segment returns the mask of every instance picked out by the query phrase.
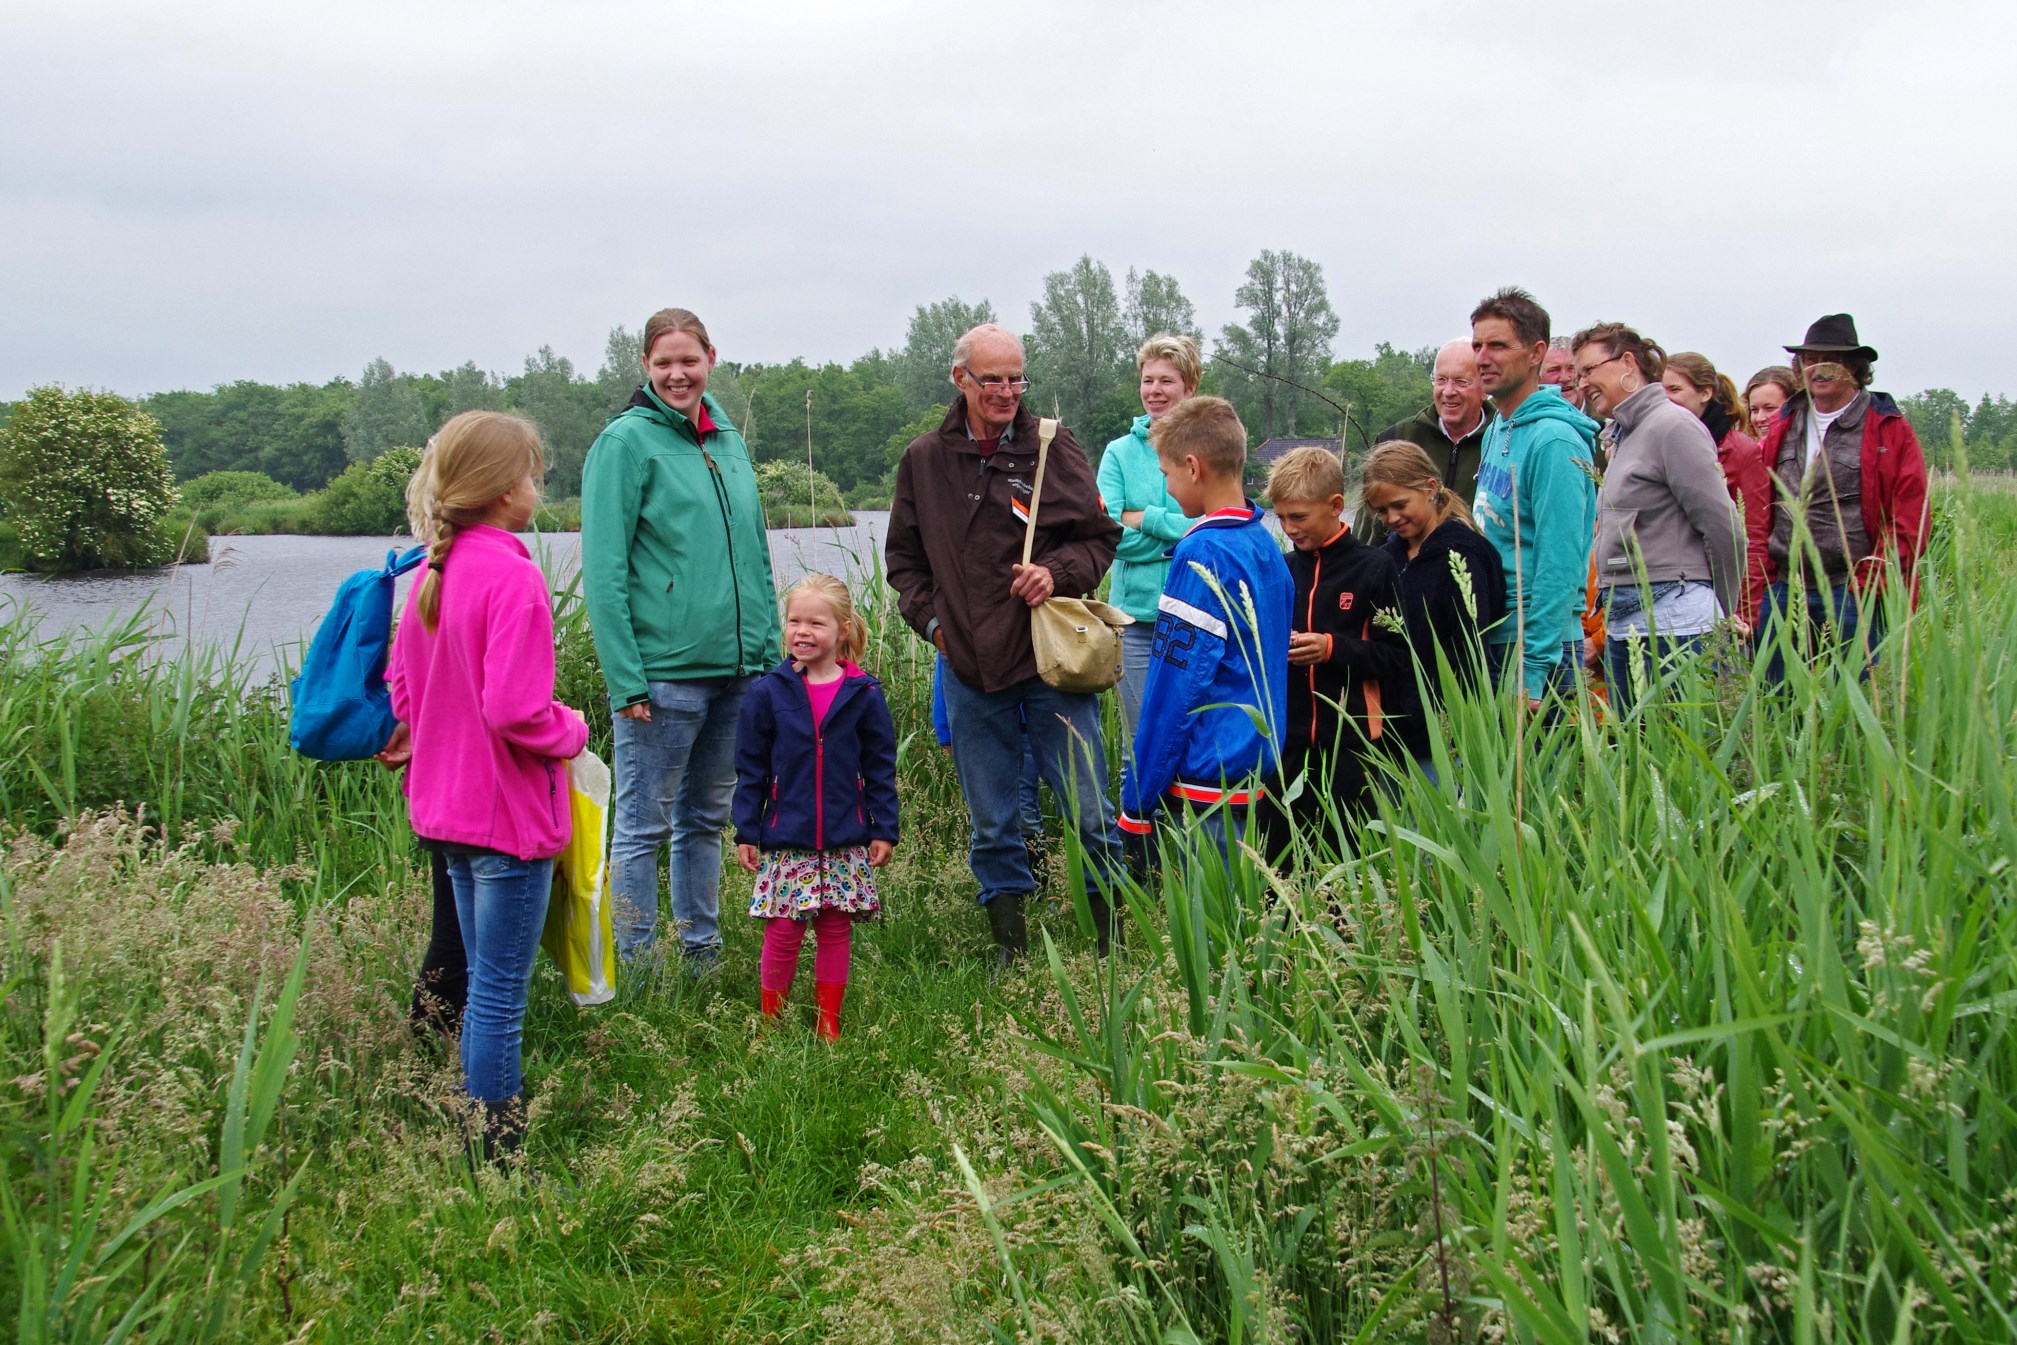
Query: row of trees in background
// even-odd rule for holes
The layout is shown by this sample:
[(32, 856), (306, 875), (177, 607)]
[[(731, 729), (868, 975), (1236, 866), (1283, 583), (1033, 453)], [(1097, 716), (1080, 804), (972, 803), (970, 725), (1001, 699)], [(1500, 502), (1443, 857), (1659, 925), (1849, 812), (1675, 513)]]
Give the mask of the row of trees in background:
[[(1340, 325), (1319, 264), (1292, 252), (1268, 250), (1253, 259), (1233, 297), (1240, 317), (1207, 341), (1193, 303), (1174, 276), (1130, 268), (1122, 278), (1088, 255), (1046, 277), (1024, 325), (1033, 410), (1059, 414), (1093, 450), (1125, 431), (1138, 410), (1133, 352), (1154, 331), (1187, 333), (1209, 352), (1202, 388), (1233, 400), (1254, 437), (1339, 434), (1338, 402), (1351, 408), (1350, 444), (1427, 405), (1432, 349), (1404, 351), (1382, 343), (1369, 358), (1336, 359), (1333, 346)], [(506, 376), (469, 363), (435, 374), (398, 371), (384, 357), (372, 360), (357, 379), (279, 387), (248, 381), (142, 397), (137, 404), (157, 422), (176, 478), (184, 483), (213, 472), (257, 472), (293, 492), (317, 492), (377, 461), (390, 448), (419, 446), (451, 415), (472, 408), (509, 409), (538, 423), (549, 447), (548, 497), (577, 495), (586, 451), (603, 425), (627, 403), (639, 381), (640, 334), (620, 325), (611, 331), (593, 377), (547, 346)], [(711, 387), (760, 462), (805, 462), (808, 428), (818, 469), (852, 507), (873, 507), (888, 499), (896, 459), (905, 443), (938, 422), (953, 394), (947, 376), (954, 339), (978, 322), (1000, 320), (990, 303), (953, 297), (917, 306), (900, 347), (871, 350), (849, 363), (721, 364)], [(1976, 468), (2017, 469), (2017, 403), (1986, 395), (1973, 405), (1945, 388), (1902, 399), (1936, 467), (1951, 466), (1956, 423)]]

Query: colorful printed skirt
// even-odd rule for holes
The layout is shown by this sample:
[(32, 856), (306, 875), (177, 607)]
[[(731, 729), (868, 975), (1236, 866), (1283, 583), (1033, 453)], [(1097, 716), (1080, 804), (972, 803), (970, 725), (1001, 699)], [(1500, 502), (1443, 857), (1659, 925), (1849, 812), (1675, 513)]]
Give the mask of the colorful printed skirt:
[(881, 907), (865, 845), (838, 850), (818, 851), (783, 849), (764, 852), (748, 913), (753, 917), (809, 919), (823, 909), (846, 911), (860, 918), (875, 918)]

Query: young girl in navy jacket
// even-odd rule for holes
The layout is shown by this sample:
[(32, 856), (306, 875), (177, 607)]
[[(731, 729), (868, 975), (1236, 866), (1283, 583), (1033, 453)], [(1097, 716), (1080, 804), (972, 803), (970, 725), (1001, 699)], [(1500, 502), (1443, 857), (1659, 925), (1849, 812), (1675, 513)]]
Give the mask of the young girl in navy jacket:
[(785, 596), (785, 661), (751, 685), (742, 708), (736, 743), (737, 783), (733, 810), (738, 861), (757, 876), (749, 915), (767, 921), (760, 965), (761, 1008), (766, 1016), (777, 1017), (789, 992), (807, 925), (815, 934), (814, 976), (820, 1038), (837, 1040), (850, 958), (852, 923), (877, 916), (881, 907), (871, 871), (887, 862), (897, 841), (896, 742), (891, 716), (879, 682), (857, 666), (867, 635), (843, 581), (814, 573), (801, 579)]

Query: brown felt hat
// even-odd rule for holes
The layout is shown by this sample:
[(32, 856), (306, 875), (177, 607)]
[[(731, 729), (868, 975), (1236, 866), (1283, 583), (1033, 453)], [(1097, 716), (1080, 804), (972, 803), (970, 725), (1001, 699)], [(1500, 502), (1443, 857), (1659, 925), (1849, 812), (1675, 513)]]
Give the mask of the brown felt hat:
[(1859, 341), (1853, 317), (1846, 313), (1825, 315), (1808, 327), (1803, 343), (1784, 347), (1791, 354), (1854, 354), (1872, 362), (1878, 360), (1877, 351)]

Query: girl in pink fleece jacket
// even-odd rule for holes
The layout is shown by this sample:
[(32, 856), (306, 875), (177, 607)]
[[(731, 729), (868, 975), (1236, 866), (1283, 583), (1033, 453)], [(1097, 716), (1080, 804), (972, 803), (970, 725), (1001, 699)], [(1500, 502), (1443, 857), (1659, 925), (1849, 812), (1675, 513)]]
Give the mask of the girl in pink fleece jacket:
[(553, 700), (555, 643), (546, 581), (515, 532), (528, 524), (537, 501), (544, 460), (536, 428), (521, 418), (475, 410), (454, 417), (439, 430), (408, 489), (413, 532), (429, 544), (427, 563), (407, 600), (390, 657), (388, 676), (395, 714), (411, 731), (412, 759), (405, 779), (411, 822), (424, 847), (445, 854), (470, 970), (461, 1048), (466, 1087), (483, 1112), (482, 1157), (495, 1160), (515, 1151), (524, 1132), (520, 1039), (533, 961), (543, 927), (555, 856), (565, 847), (571, 832), (566, 762), (586, 746), (588, 728), (578, 712)]

